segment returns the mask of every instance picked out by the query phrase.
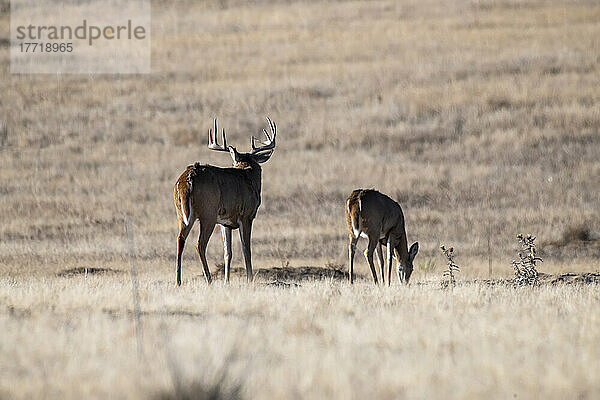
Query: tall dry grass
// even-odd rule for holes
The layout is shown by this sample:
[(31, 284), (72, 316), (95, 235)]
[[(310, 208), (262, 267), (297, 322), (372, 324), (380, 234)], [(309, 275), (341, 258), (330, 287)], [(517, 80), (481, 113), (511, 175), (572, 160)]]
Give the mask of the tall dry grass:
[(145, 356), (138, 360), (130, 282), (124, 274), (65, 278), (0, 278), (1, 322), (2, 326), (0, 392), (11, 398), (145, 398), (189, 391), (190, 387), (216, 390), (219, 395), (261, 399), (284, 398), (482, 398), (596, 398), (600, 393), (597, 371), (600, 366), (599, 295), (596, 286), (547, 286), (527, 290), (479, 284), (459, 284), (451, 291), (441, 289), (436, 282), (401, 288), (374, 288), (366, 279), (353, 286), (337, 281), (304, 282), (301, 286), (284, 289), (258, 283), (250, 288), (239, 275), (228, 288), (219, 281), (209, 288), (200, 277), (177, 289), (166, 273), (149, 273), (139, 277)]

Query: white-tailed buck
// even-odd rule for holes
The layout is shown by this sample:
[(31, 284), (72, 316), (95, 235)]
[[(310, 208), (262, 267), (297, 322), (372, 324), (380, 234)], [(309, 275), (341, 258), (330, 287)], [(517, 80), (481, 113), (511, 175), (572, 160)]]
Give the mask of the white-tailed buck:
[(415, 242), (408, 250), (404, 216), (400, 205), (389, 197), (375, 190), (358, 189), (352, 192), (346, 201), (346, 217), (349, 235), (349, 281), (353, 283), (354, 256), (358, 239), (362, 236), (368, 239), (368, 246), (364, 253), (372, 274), (374, 283), (377, 284), (377, 276), (373, 260), (373, 252), (377, 250), (382, 282), (385, 285), (384, 260), (382, 249), (382, 245), (387, 246), (387, 272), (388, 286), (391, 282), (392, 257), (396, 257), (397, 276), (401, 283), (408, 283), (413, 270), (413, 261), (418, 251), (418, 242)]
[(196, 163), (187, 167), (177, 180), (174, 189), (174, 200), (179, 226), (176, 273), (177, 285), (181, 285), (181, 259), (186, 239), (195, 221), (198, 220), (200, 224), (200, 232), (197, 244), (197, 250), (207, 283), (211, 284), (211, 277), (205, 253), (208, 242), (217, 223), (221, 225), (221, 233), (224, 247), (225, 281), (229, 281), (230, 273), (232, 229), (239, 229), (248, 282), (252, 281), (251, 244), (251, 236), (252, 224), (261, 202), (261, 168), (259, 164), (267, 161), (271, 156), (276, 146), (276, 125), (268, 118), (271, 134), (263, 129), (266, 139), (259, 147), (255, 146), (255, 137), (251, 138), (252, 151), (248, 153), (240, 153), (233, 147), (227, 145), (225, 130), (221, 132), (222, 146), (217, 139), (217, 119), (214, 120), (214, 129), (208, 131), (208, 148), (212, 150), (228, 152), (233, 160), (233, 167), (224, 168)]

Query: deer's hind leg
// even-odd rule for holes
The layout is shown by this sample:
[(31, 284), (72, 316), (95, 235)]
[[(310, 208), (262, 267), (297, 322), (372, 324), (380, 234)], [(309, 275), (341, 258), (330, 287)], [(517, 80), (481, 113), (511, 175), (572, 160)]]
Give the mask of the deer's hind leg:
[(247, 280), (249, 283), (253, 281), (253, 277), (251, 257), (251, 241), (252, 219), (249, 219), (240, 223), (239, 232), (243, 252), (247, 276)]
[(375, 238), (371, 237), (369, 237), (369, 241), (368, 246), (364, 253), (365, 257), (366, 258), (370, 268), (372, 275), (374, 283), (374, 284), (378, 284), (376, 272), (373, 259), (373, 254), (378, 243), (378, 242)]
[(359, 237), (355, 237), (351, 232), (349, 235), (349, 281), (352, 285), (353, 281), (354, 257), (356, 249), (356, 245)]
[(177, 286), (181, 286), (182, 281), (181, 276), (181, 267), (182, 255), (184, 248), (186, 240), (190, 232), (194, 222), (194, 220), (190, 220), (187, 225), (181, 221), (179, 223), (179, 229), (177, 249), (176, 275), (176, 280)]
[(212, 221), (203, 220), (201, 222), (200, 233), (197, 244), (196, 248), (202, 265), (205, 277), (208, 284), (211, 284), (212, 280), (208, 264), (206, 257), (206, 248), (211, 235), (212, 235), (216, 221), (212, 220)]

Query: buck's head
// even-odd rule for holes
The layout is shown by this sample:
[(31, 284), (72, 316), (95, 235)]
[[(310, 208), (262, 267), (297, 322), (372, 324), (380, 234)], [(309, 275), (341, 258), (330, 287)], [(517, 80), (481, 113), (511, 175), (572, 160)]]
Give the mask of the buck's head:
[(409, 280), (414, 268), (413, 266), (413, 262), (419, 250), (419, 246), (418, 242), (414, 242), (411, 246), (406, 257), (406, 259), (402, 260), (398, 270), (398, 276), (400, 281), (408, 285)]
[(270, 135), (264, 128), (263, 131), (267, 141), (262, 142), (260, 146), (256, 146), (257, 139), (253, 136), (251, 138), (252, 151), (248, 153), (242, 153), (237, 151), (235, 147), (227, 145), (225, 130), (223, 127), (221, 134), (223, 145), (219, 144), (217, 138), (217, 118), (214, 119), (214, 130), (209, 128), (208, 135), (208, 147), (213, 150), (229, 152), (233, 162), (234, 167), (238, 167), (242, 168), (246, 166), (263, 163), (269, 160), (276, 146), (276, 125), (267, 117), (271, 131)]

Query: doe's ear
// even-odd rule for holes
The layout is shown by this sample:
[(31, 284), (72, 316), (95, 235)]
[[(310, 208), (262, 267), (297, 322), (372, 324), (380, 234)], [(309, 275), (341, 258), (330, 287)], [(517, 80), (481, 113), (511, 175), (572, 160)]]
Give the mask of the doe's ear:
[(409, 250), (409, 257), (411, 261), (414, 260), (415, 257), (418, 252), (419, 248), (419, 246), (418, 242), (416, 242), (412, 244)]
[(228, 147), (230, 154), (230, 155), (235, 165), (239, 160), (239, 154), (236, 149), (232, 146), (230, 146)]

